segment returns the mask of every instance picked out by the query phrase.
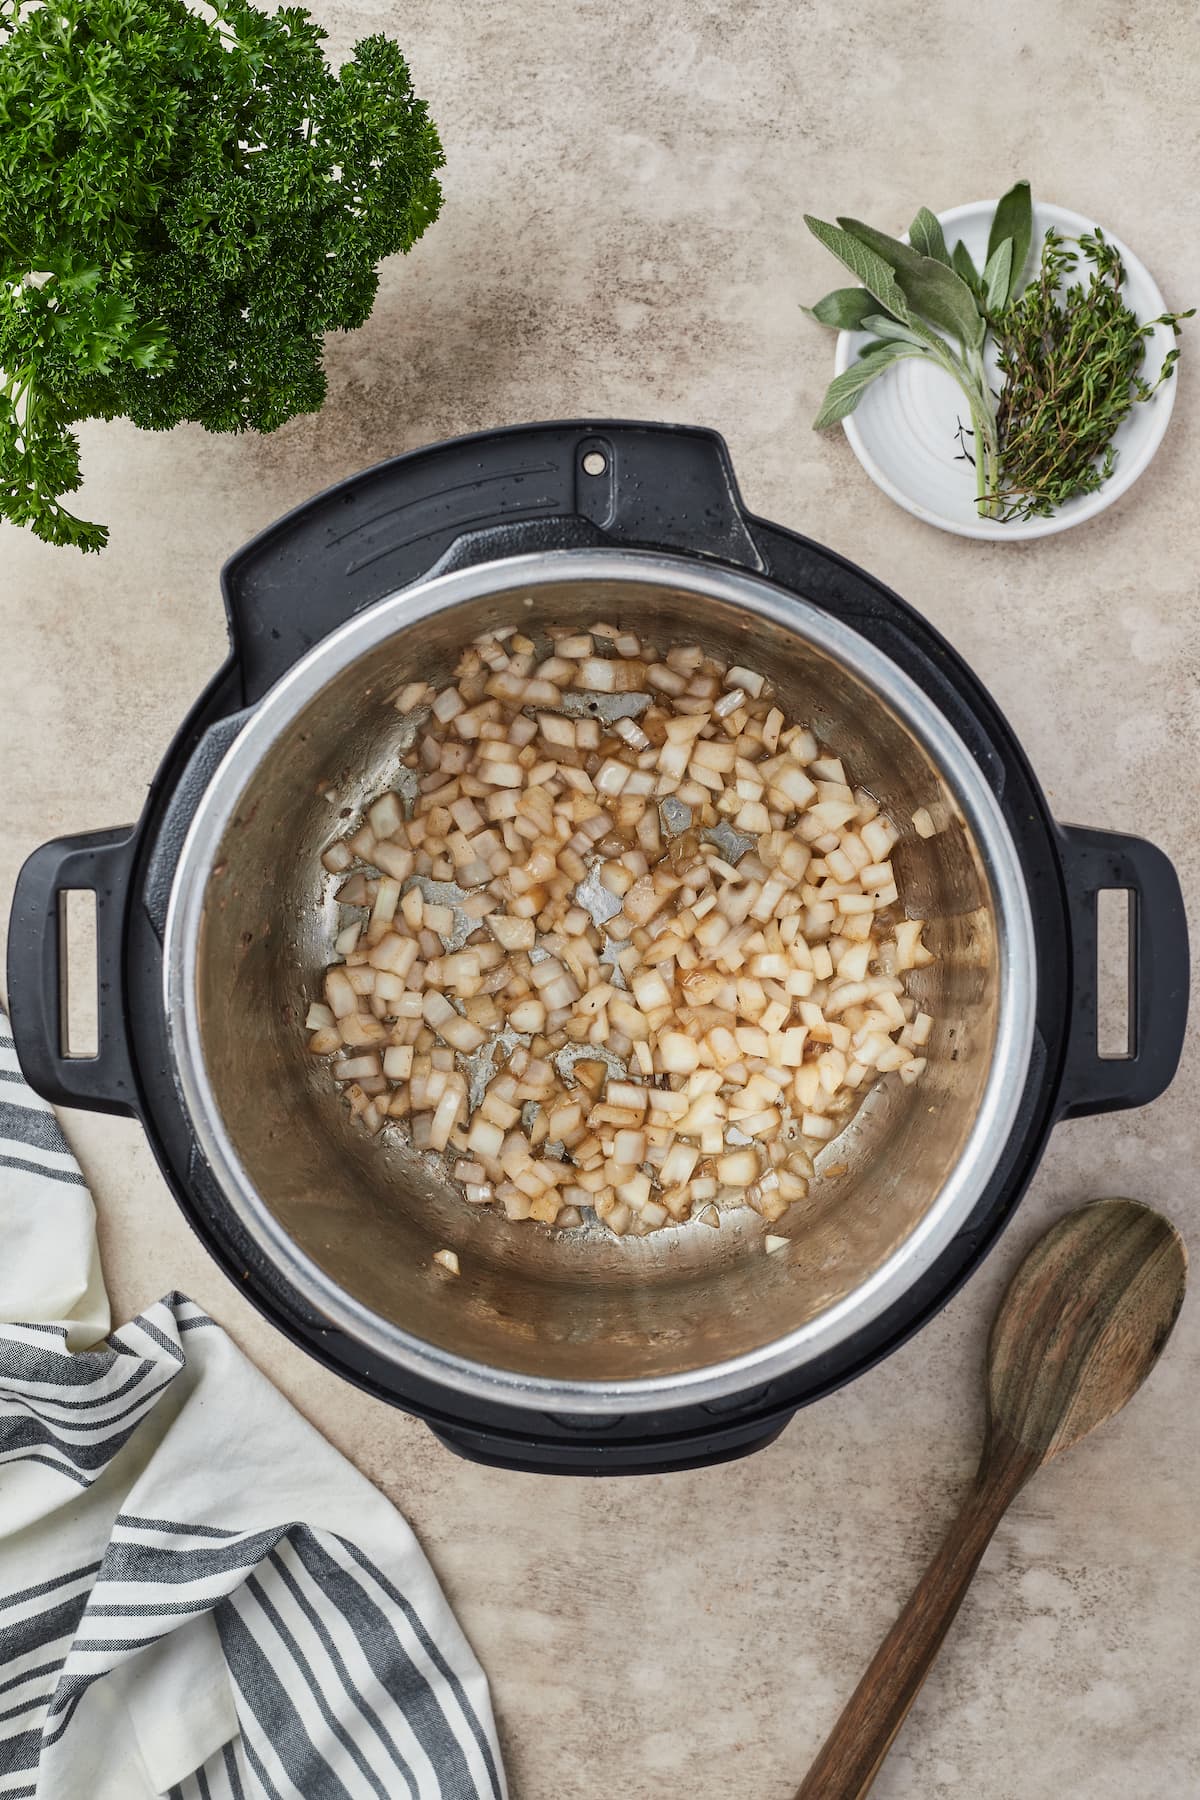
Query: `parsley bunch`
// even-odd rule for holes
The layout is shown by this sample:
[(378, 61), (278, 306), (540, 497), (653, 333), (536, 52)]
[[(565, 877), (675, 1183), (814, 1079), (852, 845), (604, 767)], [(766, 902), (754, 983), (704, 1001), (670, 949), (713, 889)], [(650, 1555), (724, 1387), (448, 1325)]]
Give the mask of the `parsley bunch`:
[(324, 400), (323, 334), (360, 326), (372, 311), (381, 257), (409, 249), (440, 210), (442, 147), (398, 46), (382, 36), (367, 37), (337, 74), (325, 62), (322, 29), (299, 7), (268, 16), (244, 0), (214, 0), (202, 17), (177, 0), (0, 0), (0, 513), (53, 543), (100, 549), (108, 531), (73, 515), (61, 501), (81, 483), (76, 421), (125, 416), (146, 429), (167, 429), (187, 419), (214, 431), (273, 430), (294, 414), (317, 410)]

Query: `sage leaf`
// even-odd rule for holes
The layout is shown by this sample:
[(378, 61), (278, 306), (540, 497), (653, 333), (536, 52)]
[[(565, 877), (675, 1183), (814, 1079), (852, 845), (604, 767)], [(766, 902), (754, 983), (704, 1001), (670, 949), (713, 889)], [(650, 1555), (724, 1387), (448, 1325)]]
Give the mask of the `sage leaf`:
[(981, 291), (980, 278), (969, 252), (961, 240), (956, 243), (952, 256), (952, 266), (973, 294), (978, 295)]
[(988, 262), (1004, 239), (1012, 238), (1010, 282), (1007, 298), (1013, 298), (1025, 285), (1022, 279), (1033, 235), (1033, 216), (1030, 184), (1026, 179), (1016, 183), (999, 201), (992, 221), (987, 248)]
[(930, 209), (922, 206), (916, 215), (909, 230), (910, 244), (919, 252), (950, 267), (951, 261), (940, 222)]
[(952, 269), (857, 220), (847, 218), (838, 220), (844, 231), (873, 251), (894, 269), (896, 279), (911, 309), (938, 328), (957, 338), (966, 346), (976, 348), (982, 343), (985, 325), (973, 292)]
[(899, 343), (882, 343), (877, 346), (870, 346), (858, 360), (834, 379), (827, 390), (821, 407), (813, 423), (813, 429), (821, 430), (839, 422), (854, 410), (867, 386), (899, 359), (925, 353), (910, 345)]
[(904, 323), (908, 320), (907, 302), (892, 267), (870, 247), (845, 230), (809, 215), (804, 215), (805, 221), (813, 235), (855, 274), (864, 286), (887, 311)]
[(1013, 250), (1012, 238), (1005, 238), (996, 247), (989, 257), (983, 273), (984, 297), (985, 310), (991, 318), (1003, 310), (1009, 298)]
[(911, 326), (902, 324), (885, 316), (876, 314), (863, 319), (862, 329), (875, 333), (879, 339), (908, 343), (923, 349), (927, 348), (927, 340), (921, 336)]
[(879, 303), (864, 287), (835, 289), (811, 307), (801, 308), (819, 323), (838, 330), (856, 330), (862, 327), (867, 317), (877, 312)]

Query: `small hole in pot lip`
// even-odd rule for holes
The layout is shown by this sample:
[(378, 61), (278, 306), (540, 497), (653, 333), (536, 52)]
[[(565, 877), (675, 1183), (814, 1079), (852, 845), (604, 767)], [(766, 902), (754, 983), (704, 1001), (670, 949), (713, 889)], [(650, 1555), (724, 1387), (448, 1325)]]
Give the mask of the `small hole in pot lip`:
[(606, 471), (608, 465), (606, 456), (600, 450), (591, 450), (584, 454), (582, 461), (582, 467), (585, 473), (591, 476), (600, 476)]

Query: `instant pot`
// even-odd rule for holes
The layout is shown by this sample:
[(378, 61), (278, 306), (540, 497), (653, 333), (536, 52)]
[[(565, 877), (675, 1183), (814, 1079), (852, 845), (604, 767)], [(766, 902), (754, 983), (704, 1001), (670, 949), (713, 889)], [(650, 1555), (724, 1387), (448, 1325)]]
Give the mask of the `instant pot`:
[[(186, 719), (154, 781), (139, 825), (57, 840), (33, 853), (19, 876), (9, 937), (8, 994), (17, 1053), (30, 1083), (52, 1103), (137, 1115), (183, 1210), (223, 1268), (275, 1324), (339, 1375), (425, 1419), (445, 1444), (476, 1460), (536, 1471), (619, 1473), (684, 1468), (740, 1455), (771, 1440), (797, 1409), (871, 1366), (926, 1322), (974, 1268), (1015, 1209), (1056, 1120), (1148, 1103), (1173, 1077), (1183, 1043), (1188, 989), (1187, 936), (1179, 883), (1163, 853), (1143, 840), (1055, 823), (1011, 729), (949, 644), (895, 594), (832, 552), (744, 509), (723, 440), (707, 430), (588, 421), (528, 426), (457, 440), (390, 461), (313, 499), (235, 554), (222, 575), (232, 652)], [(936, 961), (911, 979), (935, 1025), (921, 1082), (884, 1081), (821, 1158), (810, 1195), (775, 1227), (789, 1244), (768, 1257), (755, 1214), (725, 1214), (720, 1232), (693, 1223), (633, 1239), (520, 1224), (460, 1201), (440, 1166), (391, 1131), (374, 1140), (359, 1131), (307, 1047), (303, 1019), (330, 953), (338, 906), (319, 856), (356, 809), (399, 770), (403, 725), (390, 700), (410, 680), (447, 681), (461, 648), (482, 630), (516, 622), (534, 640), (551, 624), (583, 629), (601, 617), (660, 646), (687, 641), (769, 674), (786, 714), (812, 725), (902, 830), (893, 858), (908, 911), (925, 918)], [(79, 888), (97, 895), (100, 1051), (90, 1060), (67, 1055), (62, 1020), (62, 895)], [(1130, 1053), (1105, 1059), (1097, 1044), (1097, 894), (1110, 887), (1130, 893)], [(439, 1246), (459, 1251), (457, 1281), (431, 1260)], [(910, 823), (922, 808), (939, 826), (931, 838)]]

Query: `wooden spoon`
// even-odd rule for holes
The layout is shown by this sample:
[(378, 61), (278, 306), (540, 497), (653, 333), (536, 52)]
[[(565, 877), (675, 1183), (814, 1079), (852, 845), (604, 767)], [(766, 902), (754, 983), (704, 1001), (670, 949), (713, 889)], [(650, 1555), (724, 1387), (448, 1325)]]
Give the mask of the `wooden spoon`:
[(1187, 1253), (1176, 1228), (1154, 1210), (1129, 1199), (1096, 1201), (1064, 1217), (1034, 1246), (1017, 1271), (993, 1323), (987, 1358), (988, 1423), (980, 1465), (965, 1504), (825, 1743), (796, 1800), (857, 1800), (868, 1792), (946, 1636), (980, 1560), (1006, 1509), (1035, 1471), (1117, 1412), (1133, 1396), (1159, 1359), (1182, 1303), (1186, 1283)]

